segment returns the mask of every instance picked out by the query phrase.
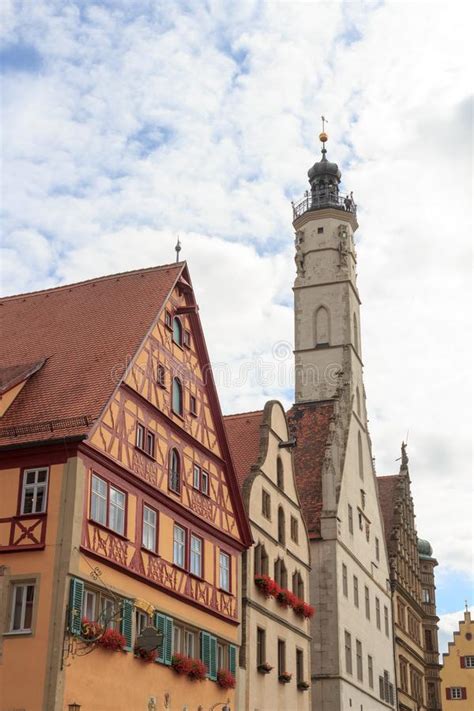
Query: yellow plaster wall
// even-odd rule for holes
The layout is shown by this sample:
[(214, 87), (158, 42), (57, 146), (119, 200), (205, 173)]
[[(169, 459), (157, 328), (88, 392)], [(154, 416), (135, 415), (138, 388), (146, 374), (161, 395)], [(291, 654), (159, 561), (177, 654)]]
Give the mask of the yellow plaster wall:
[[(469, 612), (465, 612), (464, 620), (460, 622), (458, 632), (454, 633), (453, 642), (449, 642), (448, 653), (443, 655), (443, 667), (441, 671), (441, 696), (444, 711), (471, 711), (474, 707), (474, 668), (460, 668), (460, 656), (474, 656), (474, 623)], [(467, 698), (463, 700), (447, 700), (446, 689), (450, 687), (465, 687), (467, 692)], [(471, 635), (470, 639), (465, 635)]]

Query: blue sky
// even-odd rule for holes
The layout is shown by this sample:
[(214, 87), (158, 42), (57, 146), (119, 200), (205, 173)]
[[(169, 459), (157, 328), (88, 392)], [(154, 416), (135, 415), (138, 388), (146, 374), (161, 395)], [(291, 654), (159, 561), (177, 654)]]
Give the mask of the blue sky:
[[(443, 615), (462, 610), (465, 598), (472, 600), (472, 506), (470, 376), (470, 216), (472, 99), (469, 92), (467, 23), (446, 4), (405, 3), (273, 2), (121, 2), (3, 1), (2, 8), (1, 66), (3, 91), (3, 178), (2, 293), (15, 293), (173, 260), (178, 233), (191, 269), (212, 358), (226, 375), (219, 391), (225, 412), (258, 408), (271, 396), (291, 401), (291, 354), (278, 361), (274, 353), (292, 351), (293, 241), (290, 200), (300, 198), (307, 186), (306, 171), (318, 157), (320, 115), (328, 116), (329, 157), (341, 165), (345, 189), (353, 190), (359, 207), (358, 276), (363, 303), (362, 332), (370, 427), (379, 474), (396, 473), (400, 442), (409, 430), (410, 465), (419, 534), (431, 540), (439, 561), (438, 600)], [(260, 363), (274, 368), (265, 382), (258, 376)]]

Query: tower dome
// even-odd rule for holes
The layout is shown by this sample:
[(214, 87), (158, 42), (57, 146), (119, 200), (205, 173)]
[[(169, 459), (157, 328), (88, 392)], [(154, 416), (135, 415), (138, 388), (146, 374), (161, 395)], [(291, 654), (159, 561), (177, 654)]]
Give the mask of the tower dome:
[(433, 554), (433, 550), (431, 545), (428, 540), (422, 539), (418, 539), (418, 543), (417, 545), (419, 556), (422, 558), (431, 558)]

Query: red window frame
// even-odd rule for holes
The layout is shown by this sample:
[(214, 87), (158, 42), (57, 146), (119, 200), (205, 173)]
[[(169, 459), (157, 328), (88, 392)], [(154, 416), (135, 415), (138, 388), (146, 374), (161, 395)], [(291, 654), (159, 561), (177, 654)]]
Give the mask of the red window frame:
[(170, 330), (172, 330), (173, 322), (173, 317), (171, 313), (167, 308), (165, 311), (165, 326)]
[(184, 328), (183, 331), (183, 335), (182, 342), (184, 346), (185, 347), (189, 349), (191, 348), (191, 334), (189, 330)]
[[(135, 444), (135, 448), (150, 458), (155, 460), (156, 440), (155, 433), (144, 425), (141, 421), (137, 421), (136, 425)], [(138, 433), (140, 429), (144, 435), (142, 435), (143, 443), (142, 447), (138, 444)], [(152, 438), (152, 442), (151, 453), (148, 449), (148, 441), (150, 436)]]

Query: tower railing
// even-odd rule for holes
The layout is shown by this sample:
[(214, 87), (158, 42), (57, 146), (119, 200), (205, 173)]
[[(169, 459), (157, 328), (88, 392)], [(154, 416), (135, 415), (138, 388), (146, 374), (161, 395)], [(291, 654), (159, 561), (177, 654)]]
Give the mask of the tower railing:
[(326, 208), (333, 208), (356, 214), (357, 207), (350, 195), (345, 196), (336, 194), (332, 191), (328, 190), (324, 190), (313, 193), (306, 191), (304, 197), (296, 203), (292, 201), (293, 215), (293, 219), (295, 220), (306, 212)]

